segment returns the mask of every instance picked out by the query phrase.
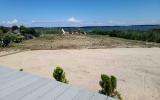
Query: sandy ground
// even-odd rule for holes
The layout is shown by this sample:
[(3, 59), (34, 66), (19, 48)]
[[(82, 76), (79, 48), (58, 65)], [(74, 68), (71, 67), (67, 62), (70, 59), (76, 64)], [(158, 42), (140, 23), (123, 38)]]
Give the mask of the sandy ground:
[(47, 77), (52, 78), (52, 72), (56, 65), (59, 65), (63, 67), (66, 73), (67, 78), (70, 82), (72, 84), (86, 88), (92, 90), (97, 91), (100, 89), (99, 84), (100, 76), (102, 73), (111, 75), (115, 75), (118, 79), (118, 89), (121, 94), (125, 100), (160, 100), (160, 48), (116, 48), (114, 49), (95, 49), (73, 50), (49, 50), (29, 51), (23, 52), (2, 57), (0, 57), (0, 65), (7, 66), (18, 69), (22, 68), (26, 71), (35, 74)]
[(20, 50), (16, 49), (14, 50), (6, 50), (0, 51), (0, 57), (2, 57), (8, 55), (17, 53), (22, 52), (25, 50)]

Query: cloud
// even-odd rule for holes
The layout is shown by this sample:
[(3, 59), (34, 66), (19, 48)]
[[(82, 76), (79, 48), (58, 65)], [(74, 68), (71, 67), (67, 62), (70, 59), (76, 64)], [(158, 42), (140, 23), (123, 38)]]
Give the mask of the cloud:
[(113, 22), (114, 21), (110, 20), (107, 22), (112, 24)]
[[(7, 21), (6, 24), (12, 25), (13, 24), (17, 24), (19, 22), (17, 21), (19, 20), (15, 19), (11, 21)], [(5, 21), (4, 22), (5, 24)]]
[(78, 20), (74, 17), (69, 18), (67, 21), (73, 23), (79, 23), (81, 21), (79, 20)]
[(19, 22), (17, 21), (19, 20), (15, 19), (14, 20), (10, 22), (13, 24), (15, 24)]

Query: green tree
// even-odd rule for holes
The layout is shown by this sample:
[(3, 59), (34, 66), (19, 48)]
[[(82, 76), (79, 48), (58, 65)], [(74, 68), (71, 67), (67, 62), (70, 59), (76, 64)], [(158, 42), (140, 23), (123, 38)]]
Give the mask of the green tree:
[(7, 33), (9, 30), (9, 28), (2, 26), (0, 26), (0, 30), (2, 30), (2, 33)]
[(0, 34), (4, 33), (3, 32), (0, 28)]
[(6, 47), (9, 46), (10, 42), (11, 42), (11, 38), (10, 34), (5, 34), (2, 38), (2, 47)]
[(29, 28), (28, 31), (28, 33), (36, 37), (39, 37), (41, 35), (37, 32), (36, 32), (34, 28)]
[(12, 42), (18, 43), (22, 42), (22, 41), (24, 38), (24, 36), (17, 34), (11, 33), (7, 33), (3, 35), (1, 39), (2, 43), (1, 45), (4, 47), (10, 46), (8, 45)]
[(20, 27), (20, 33), (23, 35), (25, 35), (28, 31), (26, 27), (22, 25)]
[(0, 28), (0, 43), (2, 38), (3, 35), (3, 32)]
[(27, 35), (29, 34), (33, 36), (38, 37), (41, 35), (37, 32), (36, 32), (34, 28), (26, 28), (25, 26), (21, 25), (20, 28), (20, 33), (25, 36), (29, 36)]
[(11, 29), (13, 30), (11, 31), (14, 31), (19, 29), (19, 27), (15, 25), (14, 26), (13, 25)]

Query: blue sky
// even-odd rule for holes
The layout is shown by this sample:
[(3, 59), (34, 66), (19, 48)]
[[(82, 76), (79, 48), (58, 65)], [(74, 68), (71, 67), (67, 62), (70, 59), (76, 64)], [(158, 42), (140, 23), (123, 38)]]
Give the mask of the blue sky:
[(20, 25), (22, 24), (28, 26), (53, 26), (51, 27), (58, 26), (80, 26), (101, 25), (122, 25), (153, 24), (160, 24), (160, 0), (0, 0), (0, 25), (7, 25), (5, 26), (14, 25)]

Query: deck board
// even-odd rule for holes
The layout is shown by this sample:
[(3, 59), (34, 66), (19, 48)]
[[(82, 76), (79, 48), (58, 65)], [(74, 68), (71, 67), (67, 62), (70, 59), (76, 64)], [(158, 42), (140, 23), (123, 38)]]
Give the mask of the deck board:
[(71, 85), (58, 82), (54, 80), (41, 77), (33, 75), (23, 72), (18, 71), (5, 67), (0, 66), (0, 100), (116, 100), (110, 97), (106, 96), (105, 96), (95, 92), (90, 91), (77, 87)]
[(27, 74), (23, 77), (22, 77), (15, 79), (10, 82), (3, 84), (0, 85), (0, 90), (5, 89), (5, 88), (13, 86), (19, 84), (21, 82), (23, 82), (29, 78), (33, 77), (32, 76), (28, 74)]
[(46, 81), (45, 79), (45, 81), (42, 79), (39, 80), (29, 85), (27, 85), (27, 86), (22, 88), (15, 91), (11, 94), (7, 95), (1, 99), (6, 100), (12, 100), (13, 97), (15, 100), (16, 100), (21, 98), (28, 94), (33, 92), (37, 89), (43, 86), (49, 82), (50, 81)]
[(56, 82), (50, 81), (52, 82), (50, 82), (42, 87), (27, 95), (22, 98), (19, 99), (22, 100), (40, 100), (38, 98), (42, 96), (46, 93), (48, 93), (48, 91), (53, 89), (53, 91), (55, 87), (56, 88), (59, 84)]
[(76, 100), (90, 100), (92, 97), (92, 95), (93, 97), (95, 93), (90, 91), (81, 90), (73, 99)]
[(107, 100), (107, 97), (103, 95), (99, 94), (95, 93), (97, 94), (93, 94), (95, 95), (89, 100)]
[(62, 85), (62, 84), (58, 86), (54, 89), (49, 91), (42, 96), (35, 100), (56, 100), (56, 98), (57, 98), (62, 94), (68, 89), (70, 88), (70, 87), (66, 85)]
[(11, 82), (16, 79), (18, 79), (25, 76), (25, 74), (23, 73), (12, 73), (14, 74), (9, 74), (9, 75), (0, 79), (0, 84), (4, 84), (10, 82)]
[(36, 80), (37, 82), (39, 78), (33, 77), (28, 80), (21, 82), (18, 84), (16, 84), (12, 86), (7, 88), (0, 91), (0, 100), (1, 100), (1, 98), (5, 96), (13, 93), (17, 90), (24, 87), (34, 83), (36, 83)]
[(56, 98), (54, 99), (59, 100), (73, 100), (74, 97), (79, 93), (80, 89), (81, 88), (74, 87), (72, 86), (64, 92)]

